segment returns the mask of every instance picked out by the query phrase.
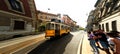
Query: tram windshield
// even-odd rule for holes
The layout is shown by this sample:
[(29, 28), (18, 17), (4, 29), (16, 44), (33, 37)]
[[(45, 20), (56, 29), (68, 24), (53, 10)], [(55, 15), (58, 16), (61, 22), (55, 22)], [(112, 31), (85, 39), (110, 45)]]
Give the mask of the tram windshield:
[(54, 24), (50, 23), (49, 22), (46, 26), (46, 28), (47, 30), (54, 29)]

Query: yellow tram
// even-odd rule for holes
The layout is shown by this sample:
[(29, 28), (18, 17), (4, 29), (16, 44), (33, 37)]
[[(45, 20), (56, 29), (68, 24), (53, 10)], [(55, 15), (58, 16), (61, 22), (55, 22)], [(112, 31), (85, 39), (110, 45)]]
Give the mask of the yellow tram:
[(48, 22), (46, 25), (45, 37), (48, 37), (53, 38), (62, 36), (64, 34), (69, 34), (70, 32), (70, 27), (67, 25), (61, 23), (53, 22)]

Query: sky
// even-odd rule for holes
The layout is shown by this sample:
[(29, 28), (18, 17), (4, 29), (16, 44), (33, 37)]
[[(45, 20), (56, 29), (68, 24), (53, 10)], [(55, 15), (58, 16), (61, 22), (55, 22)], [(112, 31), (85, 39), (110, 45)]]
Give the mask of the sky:
[[(68, 14), (66, 15), (70, 16), (71, 19), (77, 22), (77, 26), (78, 25), (85, 28), (87, 23), (87, 19), (90, 11), (93, 10), (94, 10), (94, 6), (97, 0), (35, 0), (35, 2), (37, 10), (38, 10), (50, 13), (56, 14), (60, 13), (61, 14)], [(48, 10), (49, 9), (51, 10)]]

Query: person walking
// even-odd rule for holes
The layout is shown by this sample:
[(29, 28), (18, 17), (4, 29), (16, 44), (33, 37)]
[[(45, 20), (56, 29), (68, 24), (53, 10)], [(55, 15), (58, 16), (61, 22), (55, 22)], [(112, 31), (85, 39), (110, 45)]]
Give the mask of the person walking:
[(94, 36), (95, 34), (94, 39), (95, 39), (97, 48), (101, 49), (102, 50), (104, 49), (100, 46), (99, 42), (98, 33), (97, 31), (93, 31)]
[(98, 30), (98, 35), (97, 33), (99, 41), (101, 45), (103, 48), (103, 49), (106, 53), (107, 54), (111, 54), (109, 50), (109, 44), (108, 43), (106, 34), (102, 31), (104, 30)]
[(120, 43), (119, 32), (117, 31), (111, 31), (106, 34), (110, 37), (109, 40), (111, 46), (111, 42), (112, 44), (112, 46), (114, 50), (113, 49), (113, 54), (120, 54)]
[(94, 34), (92, 32), (88, 32), (88, 39), (90, 43), (91, 48), (92, 47), (94, 54), (99, 54), (99, 51), (95, 43), (96, 43), (94, 38)]

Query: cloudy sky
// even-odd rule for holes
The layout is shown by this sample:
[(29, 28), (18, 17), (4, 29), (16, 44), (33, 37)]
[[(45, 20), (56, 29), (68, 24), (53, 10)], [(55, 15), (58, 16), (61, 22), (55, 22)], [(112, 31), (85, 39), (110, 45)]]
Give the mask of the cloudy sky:
[[(97, 0), (35, 0), (37, 10), (39, 10), (51, 13), (56, 14), (58, 13), (70, 15), (68, 16), (72, 17), (70, 18), (77, 22), (77, 25), (79, 25), (83, 27), (87, 26), (86, 25), (86, 22), (88, 17), (87, 17), (90, 11), (94, 9), (94, 6)], [(50, 10), (48, 10), (49, 7)]]

